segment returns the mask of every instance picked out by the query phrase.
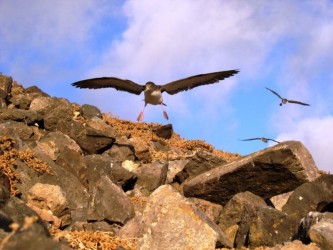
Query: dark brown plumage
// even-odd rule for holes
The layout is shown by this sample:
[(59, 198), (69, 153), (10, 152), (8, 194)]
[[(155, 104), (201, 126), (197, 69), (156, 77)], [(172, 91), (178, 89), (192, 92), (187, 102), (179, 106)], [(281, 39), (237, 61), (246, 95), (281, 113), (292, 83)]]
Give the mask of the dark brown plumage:
[(163, 107), (163, 99), (161, 93), (166, 92), (172, 95), (182, 91), (186, 91), (202, 85), (212, 84), (236, 74), (240, 71), (237, 70), (230, 70), (226, 71), (223, 71), (197, 75), (182, 79), (170, 82), (163, 85), (157, 85), (152, 82), (147, 82), (144, 86), (129, 80), (125, 80), (114, 77), (105, 77), (88, 79), (72, 83), (73, 86), (80, 88), (98, 89), (101, 88), (115, 88), (116, 90), (123, 91), (138, 95), (144, 91), (145, 96), (144, 101), (145, 101), (145, 105), (137, 120), (139, 121), (143, 120), (143, 115), (144, 109), (147, 104), (158, 105), (158, 104), (162, 105), (164, 117), (168, 120), (168, 117)]
[(270, 91), (281, 99), (281, 103), (278, 105), (282, 106), (283, 104), (290, 103), (298, 104), (306, 106), (310, 106), (309, 104), (305, 103), (299, 101), (291, 100), (281, 97), (278, 93), (273, 90), (266, 87), (266, 89)]

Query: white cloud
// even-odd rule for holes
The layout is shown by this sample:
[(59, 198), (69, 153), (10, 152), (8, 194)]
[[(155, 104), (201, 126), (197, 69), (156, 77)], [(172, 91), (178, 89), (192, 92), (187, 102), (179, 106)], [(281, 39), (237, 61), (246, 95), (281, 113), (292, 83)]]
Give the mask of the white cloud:
[(316, 163), (317, 167), (321, 170), (330, 171), (328, 172), (333, 173), (333, 158), (332, 154), (333, 142), (333, 133), (331, 132), (333, 127), (333, 116), (329, 116), (321, 118), (312, 118), (306, 119), (296, 123), (289, 129), (286, 128), (284, 132), (280, 134), (276, 139), (280, 141), (291, 140), (297, 140), (302, 142), (307, 148), (312, 155)]

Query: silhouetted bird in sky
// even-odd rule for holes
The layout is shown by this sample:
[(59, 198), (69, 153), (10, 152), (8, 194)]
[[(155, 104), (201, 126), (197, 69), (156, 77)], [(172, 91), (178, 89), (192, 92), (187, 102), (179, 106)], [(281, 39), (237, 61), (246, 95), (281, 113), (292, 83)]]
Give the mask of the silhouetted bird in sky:
[(260, 140), (265, 143), (267, 143), (269, 141), (273, 141), (277, 143), (281, 143), (273, 139), (262, 137), (257, 137), (259, 138), (254, 138), (244, 139), (240, 141), (247, 141), (256, 140)]
[(287, 98), (282, 98), (278, 93), (273, 90), (266, 87), (266, 89), (270, 91), (281, 99), (281, 103), (278, 105), (282, 106), (284, 104), (289, 103), (293, 103), (307, 106), (311, 106), (309, 104), (298, 101), (286, 99)]
[(167, 106), (163, 102), (162, 94), (164, 91), (171, 95), (175, 94), (182, 91), (186, 91), (199, 86), (204, 85), (216, 83), (219, 81), (234, 75), (240, 71), (238, 70), (226, 70), (228, 71), (223, 71), (197, 75), (182, 79), (170, 82), (163, 85), (157, 85), (152, 82), (147, 82), (144, 86), (129, 80), (125, 80), (114, 77), (105, 77), (88, 79), (72, 83), (73, 86), (80, 88), (98, 89), (101, 88), (115, 88), (116, 90), (125, 91), (134, 94), (138, 95), (144, 92), (144, 100), (145, 104), (136, 121), (142, 121), (144, 117), (144, 111), (147, 104), (157, 105), (161, 105), (163, 112), (164, 118), (168, 120), (168, 116), (163, 106)]

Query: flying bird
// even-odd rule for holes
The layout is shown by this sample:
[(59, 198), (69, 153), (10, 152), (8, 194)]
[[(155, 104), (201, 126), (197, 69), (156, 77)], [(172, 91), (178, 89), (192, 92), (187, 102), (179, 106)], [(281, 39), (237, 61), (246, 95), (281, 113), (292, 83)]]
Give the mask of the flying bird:
[(247, 141), (256, 140), (260, 140), (265, 143), (267, 143), (269, 141), (273, 141), (277, 143), (281, 143), (273, 139), (262, 137), (257, 137), (259, 138), (254, 138), (244, 139), (241, 141)]
[(286, 99), (287, 98), (282, 98), (278, 93), (273, 90), (266, 87), (266, 89), (270, 91), (281, 99), (281, 103), (278, 105), (282, 106), (284, 104), (289, 103), (293, 103), (307, 106), (311, 106), (309, 104), (298, 101)]
[(168, 121), (168, 116), (163, 106), (167, 105), (163, 102), (162, 93), (166, 92), (171, 95), (175, 94), (182, 91), (186, 91), (202, 85), (212, 84), (236, 74), (240, 71), (238, 70), (226, 70), (228, 71), (223, 71), (197, 75), (182, 79), (170, 82), (163, 85), (158, 85), (150, 81), (149, 81), (144, 85), (139, 84), (129, 80), (120, 79), (115, 77), (105, 77), (88, 79), (72, 83), (73, 86), (80, 88), (98, 89), (101, 88), (114, 88), (120, 91), (125, 91), (134, 94), (139, 95), (144, 91), (144, 106), (137, 119), (137, 121), (142, 121), (144, 118), (144, 111), (147, 104), (157, 105), (161, 105), (163, 112), (164, 118)]

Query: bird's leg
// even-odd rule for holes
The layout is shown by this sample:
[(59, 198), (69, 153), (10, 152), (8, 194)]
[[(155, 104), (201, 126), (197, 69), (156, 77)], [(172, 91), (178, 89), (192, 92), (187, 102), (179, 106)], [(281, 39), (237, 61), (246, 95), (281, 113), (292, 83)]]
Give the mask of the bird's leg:
[(142, 121), (144, 118), (144, 112), (146, 105), (147, 104), (145, 104), (142, 111), (140, 113), (137, 119), (138, 122)]
[(163, 106), (166, 104), (162, 103), (161, 102), (161, 106), (163, 111), (163, 115), (166, 120), (168, 120), (169, 119), (167, 113), (164, 108)]

